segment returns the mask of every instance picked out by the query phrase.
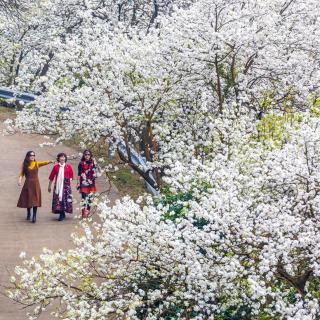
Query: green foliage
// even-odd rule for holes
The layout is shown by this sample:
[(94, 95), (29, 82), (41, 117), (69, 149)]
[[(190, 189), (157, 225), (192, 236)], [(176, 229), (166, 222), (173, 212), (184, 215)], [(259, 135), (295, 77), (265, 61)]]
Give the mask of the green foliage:
[(69, 78), (65, 77), (63, 77), (55, 81), (54, 85), (59, 88), (61, 89), (65, 88), (63, 87), (68, 84), (69, 86), (71, 82)]
[(263, 98), (261, 104), (260, 103), (261, 112), (265, 113), (272, 105), (272, 99), (270, 97), (270, 93), (266, 92), (263, 93)]
[(271, 114), (267, 115), (260, 120), (257, 126), (258, 136), (258, 141), (263, 142), (271, 142), (277, 147), (281, 146), (288, 138), (288, 134), (286, 129), (288, 125), (293, 126), (297, 126), (303, 120), (303, 116), (299, 114), (290, 113), (286, 113), (283, 115), (279, 115)]
[[(168, 320), (176, 320), (181, 319), (181, 314), (183, 311), (184, 318), (187, 319), (193, 319), (202, 314), (199, 314), (201, 313), (191, 310), (188, 312), (185, 311), (185, 308), (181, 302), (181, 305), (172, 305), (168, 307), (164, 308), (161, 317), (161, 319)], [(139, 319), (145, 319), (148, 312), (145, 307), (144, 309), (138, 309), (137, 312)], [(161, 303), (161, 301), (155, 303), (156, 307), (158, 307)]]
[(219, 63), (221, 64), (218, 64), (218, 69), (217, 71), (220, 77), (224, 80), (223, 82), (224, 84), (222, 89), (224, 98), (225, 97), (227, 97), (231, 89), (235, 86), (235, 82), (234, 79), (236, 79), (237, 75), (237, 74), (236, 70), (231, 70), (228, 64)]
[(25, 104), (24, 109), (30, 110), (34, 111), (33, 110), (37, 109), (36, 105), (34, 103), (30, 103), (26, 105)]
[(306, 288), (307, 286), (307, 291), (310, 292), (313, 298), (320, 301), (320, 278), (315, 276), (311, 276), (308, 282), (307, 283)]
[(126, 75), (131, 82), (133, 86), (137, 86), (143, 83), (144, 81), (143, 76), (140, 74), (136, 72), (127, 72), (126, 74), (125, 72), (125, 77)]
[(190, 192), (180, 192), (176, 194), (168, 194), (162, 197), (158, 204), (160, 203), (164, 206), (168, 206), (168, 208), (167, 212), (163, 217), (164, 220), (169, 220), (174, 221), (179, 218), (183, 218), (185, 215), (185, 209), (188, 209), (189, 206), (184, 204), (184, 202), (186, 202), (192, 199), (193, 199), (192, 193)]
[(311, 106), (310, 111), (312, 115), (316, 117), (320, 117), (320, 99), (319, 97), (317, 98), (313, 98), (311, 102)]
[(248, 320), (252, 319), (251, 314), (249, 307), (243, 305), (241, 306), (231, 307), (226, 310), (222, 311), (215, 315), (214, 319), (221, 320)]
[[(289, 89), (287, 96), (282, 103), (276, 105), (276, 107), (283, 111), (276, 114), (272, 112), (275, 105), (274, 101), (272, 92), (267, 92), (267, 91), (263, 93), (263, 98), (260, 104), (260, 109), (264, 116), (259, 122), (257, 126), (258, 134), (258, 141), (272, 143), (276, 147), (278, 147), (285, 143), (288, 138), (287, 127), (298, 128), (300, 122), (304, 119), (304, 115), (302, 113), (292, 112), (292, 106), (294, 105), (294, 101)], [(320, 117), (320, 98), (311, 95), (309, 104), (310, 106), (310, 112), (312, 116), (316, 117)]]
[(78, 72), (74, 74), (75, 80), (76, 78), (79, 82), (78, 85), (80, 88), (84, 86), (86, 83), (86, 79), (89, 79), (90, 77), (90, 71), (88, 70), (83, 71), (85, 72), (80, 73)]
[[(168, 189), (164, 189), (162, 194), (162, 198), (159, 200), (155, 200), (155, 205), (161, 204), (162, 206), (167, 207), (166, 213), (162, 217), (164, 221), (166, 220), (175, 221), (180, 218), (185, 218), (187, 212), (190, 207), (188, 201), (193, 200), (197, 201), (194, 196), (192, 191), (184, 192), (179, 192), (175, 194), (170, 193)], [(193, 225), (197, 228), (202, 229), (209, 222), (203, 218), (194, 217)], [(207, 184), (200, 187), (204, 192), (208, 188)]]

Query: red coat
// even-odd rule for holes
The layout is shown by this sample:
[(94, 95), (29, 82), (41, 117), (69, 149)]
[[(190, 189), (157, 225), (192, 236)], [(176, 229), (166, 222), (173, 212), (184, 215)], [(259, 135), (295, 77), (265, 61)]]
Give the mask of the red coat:
[[(64, 168), (64, 178), (70, 179), (74, 179), (74, 175), (72, 167), (70, 164), (66, 163), (65, 167)], [(58, 174), (59, 170), (59, 164), (55, 164), (53, 168), (49, 177), (50, 182), (51, 181), (55, 180)]]

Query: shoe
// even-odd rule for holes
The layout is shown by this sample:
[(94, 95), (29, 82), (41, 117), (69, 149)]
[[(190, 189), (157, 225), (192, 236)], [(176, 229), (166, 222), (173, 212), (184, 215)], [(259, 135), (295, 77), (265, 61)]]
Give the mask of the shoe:
[(63, 221), (65, 218), (65, 213), (63, 212), (61, 212), (59, 216), (58, 222), (59, 221)]
[(33, 213), (32, 219), (32, 223), (35, 223), (36, 221), (36, 213)]
[(89, 215), (89, 210), (85, 209), (82, 209), (82, 214), (81, 212), (82, 218), (87, 218)]

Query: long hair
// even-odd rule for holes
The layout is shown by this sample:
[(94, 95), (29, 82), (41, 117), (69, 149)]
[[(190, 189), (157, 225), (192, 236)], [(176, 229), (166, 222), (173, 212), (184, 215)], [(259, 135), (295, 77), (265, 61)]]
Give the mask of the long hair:
[(93, 161), (92, 156), (93, 156), (91, 151), (87, 149), (88, 150), (84, 150), (83, 155), (81, 159), (81, 161), (85, 161), (86, 160), (85, 157), (85, 153), (90, 153), (90, 161)]
[(28, 172), (28, 168), (30, 163), (30, 154), (35, 152), (33, 151), (28, 151), (26, 154), (25, 158), (23, 162), (23, 165), (22, 169), (23, 175), (26, 176)]

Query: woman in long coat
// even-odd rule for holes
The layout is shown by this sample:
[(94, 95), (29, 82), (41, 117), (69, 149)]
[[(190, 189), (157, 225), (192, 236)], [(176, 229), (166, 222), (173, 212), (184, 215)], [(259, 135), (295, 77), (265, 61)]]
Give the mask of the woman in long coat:
[(67, 163), (67, 155), (64, 153), (58, 153), (57, 158), (58, 163), (54, 166), (51, 173), (49, 177), (49, 181), (48, 192), (51, 193), (51, 186), (54, 180), (55, 181), (54, 188), (52, 203), (52, 212), (60, 215), (58, 220), (61, 221), (65, 219), (65, 214), (66, 212), (71, 214), (73, 211), (73, 202), (71, 186), (71, 181), (73, 180), (74, 176), (73, 170), (71, 165)]
[(82, 158), (78, 166), (77, 188), (80, 192), (82, 197), (82, 208), (81, 212), (83, 219), (89, 216), (92, 203), (93, 196), (96, 191), (95, 178), (96, 180), (96, 166), (92, 154), (90, 150), (84, 150)]
[(19, 174), (19, 178), (18, 185), (21, 186), (23, 177), (25, 177), (25, 181), (16, 207), (27, 208), (27, 220), (30, 220), (31, 216), (31, 208), (33, 208), (33, 212), (32, 221), (34, 223), (36, 222), (37, 208), (41, 206), (41, 190), (38, 176), (38, 172), (39, 168), (53, 162), (54, 161), (41, 161), (39, 162), (35, 160), (35, 151), (28, 151), (23, 162), (21, 170)]

